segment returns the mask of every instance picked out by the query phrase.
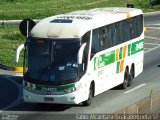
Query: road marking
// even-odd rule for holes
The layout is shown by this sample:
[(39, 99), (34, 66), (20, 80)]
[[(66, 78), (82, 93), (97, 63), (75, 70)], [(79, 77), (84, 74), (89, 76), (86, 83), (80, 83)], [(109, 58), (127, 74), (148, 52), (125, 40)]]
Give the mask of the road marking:
[(160, 44), (152, 43), (145, 43), (143, 44), (150, 45), (160, 45)]
[(147, 27), (147, 29), (159, 30), (160, 30), (160, 28), (158, 27)]
[(159, 48), (160, 48), (160, 46), (157, 46), (153, 48), (148, 50), (148, 51), (143, 52), (146, 53), (147, 53)]
[[(150, 45), (149, 44), (151, 45), (152, 44), (154, 45), (154, 44), (158, 46), (148, 49), (149, 48), (143, 48), (148, 51), (144, 51), (144, 53), (147, 53), (159, 48), (160, 48), (160, 44), (151, 43), (143, 43), (146, 44)], [(144, 37), (147, 38), (160, 41), (160, 39), (155, 37), (147, 36)]]
[(149, 26), (160, 26), (160, 24), (149, 24)]
[(18, 74), (14, 76), (23, 77), (23, 74)]
[(147, 38), (155, 40), (159, 40), (160, 42), (160, 39), (155, 37), (147, 36), (144, 37)]
[[(21, 100), (22, 96), (22, 86), (17, 83), (12, 79), (7, 77), (4, 77), (5, 79), (11, 82), (18, 87), (19, 93), (17, 99), (7, 106), (6, 106), (3, 108), (1, 109), (4, 110), (5, 110), (13, 107), (19, 104)], [(2, 111), (2, 112), (3, 112), (4, 111)]]
[(8, 76), (8, 78), (17, 77), (23, 77), (23, 74), (13, 74), (15, 75)]
[(125, 92), (123, 93), (127, 94), (134, 91), (135, 90), (136, 90), (146, 85), (147, 84), (142, 84), (132, 89)]
[(148, 50), (152, 48), (150, 48), (144, 48), (144, 50)]

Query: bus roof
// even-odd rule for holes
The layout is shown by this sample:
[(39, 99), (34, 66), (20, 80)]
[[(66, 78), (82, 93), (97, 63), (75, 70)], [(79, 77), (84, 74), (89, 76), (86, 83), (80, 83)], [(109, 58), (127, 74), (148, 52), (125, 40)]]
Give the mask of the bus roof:
[(52, 38), (57, 39), (62, 38), (78, 38), (85, 34), (87, 31), (109, 24), (125, 19), (127, 19), (134, 16), (142, 14), (142, 10), (134, 8), (124, 8), (110, 7), (108, 8), (97, 8), (89, 10), (86, 10), (71, 12), (64, 14), (54, 16), (50, 17), (44, 19), (38, 23), (36, 25), (31, 31), (29, 35), (30, 37), (45, 38)]

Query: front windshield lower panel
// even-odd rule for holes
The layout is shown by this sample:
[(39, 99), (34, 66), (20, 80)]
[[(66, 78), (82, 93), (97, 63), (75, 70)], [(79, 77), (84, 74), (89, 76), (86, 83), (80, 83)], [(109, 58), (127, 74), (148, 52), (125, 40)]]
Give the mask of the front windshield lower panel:
[(26, 44), (25, 50), (24, 69), (24, 79), (29, 82), (29, 81), (33, 83), (42, 84), (57, 85), (68, 84), (66, 83), (76, 82), (78, 78), (78, 68), (77, 59), (78, 51), (80, 47), (80, 40), (78, 39), (65, 39), (59, 40), (61, 39), (56, 40), (48, 39), (29, 39), (27, 43)]

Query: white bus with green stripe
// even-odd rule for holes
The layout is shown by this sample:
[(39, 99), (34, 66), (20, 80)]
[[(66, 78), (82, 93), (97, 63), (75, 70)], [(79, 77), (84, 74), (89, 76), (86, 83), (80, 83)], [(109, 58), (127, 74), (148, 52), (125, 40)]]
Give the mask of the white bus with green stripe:
[(140, 9), (132, 8), (98, 8), (90, 10), (77, 11), (46, 18), (35, 25), (31, 31), (29, 31), (28, 37), (24, 45), (25, 49), (24, 54), (23, 98), (25, 102), (42, 103), (71, 104), (78, 104), (83, 103), (83, 105), (90, 105), (93, 97), (114, 87), (120, 85), (124, 89), (130, 86), (133, 78), (138, 76), (143, 70), (144, 41), (143, 20), (143, 14)]

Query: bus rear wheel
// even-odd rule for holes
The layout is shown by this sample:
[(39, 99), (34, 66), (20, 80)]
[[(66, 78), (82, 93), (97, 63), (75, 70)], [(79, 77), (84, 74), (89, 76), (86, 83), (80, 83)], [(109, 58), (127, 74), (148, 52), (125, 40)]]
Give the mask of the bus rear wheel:
[(93, 86), (91, 84), (89, 91), (88, 99), (85, 101), (83, 103), (84, 106), (90, 106), (92, 102), (93, 94)]
[(124, 76), (124, 80), (122, 84), (121, 83), (121, 88), (124, 89), (126, 89), (128, 85), (129, 81), (129, 73), (127, 69), (126, 68)]
[(132, 84), (134, 76), (134, 68), (132, 67), (130, 71), (129, 79), (128, 83), (128, 87), (130, 87)]

